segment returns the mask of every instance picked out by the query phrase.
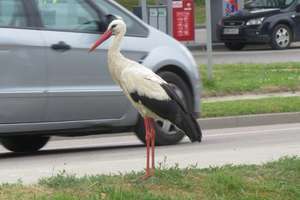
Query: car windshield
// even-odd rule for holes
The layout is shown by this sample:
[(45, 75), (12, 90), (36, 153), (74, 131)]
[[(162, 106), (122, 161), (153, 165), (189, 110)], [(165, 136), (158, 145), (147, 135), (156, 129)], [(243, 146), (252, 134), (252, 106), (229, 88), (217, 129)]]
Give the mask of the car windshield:
[(245, 8), (247, 9), (264, 8), (285, 8), (292, 4), (295, 0), (245, 0)]

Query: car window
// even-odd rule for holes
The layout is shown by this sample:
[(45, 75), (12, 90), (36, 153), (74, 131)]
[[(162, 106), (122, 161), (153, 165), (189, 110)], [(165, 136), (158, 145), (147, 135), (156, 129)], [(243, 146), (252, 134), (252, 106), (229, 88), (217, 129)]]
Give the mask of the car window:
[(97, 5), (101, 10), (107, 14), (110, 14), (122, 17), (125, 22), (127, 26), (127, 35), (143, 36), (147, 36), (148, 31), (147, 30), (147, 29), (131, 17), (119, 7), (115, 5), (108, 0), (93, 0), (93, 2), (97, 4)]
[(27, 25), (26, 18), (26, 17), (22, 0), (0, 0), (0, 26), (9, 27), (24, 27)]
[(290, 5), (296, 0), (286, 0), (286, 5)]
[(84, 0), (35, 0), (39, 10), (44, 28), (49, 29), (59, 30), (76, 31), (99, 31), (99, 23), (98, 16), (94, 9), (89, 6)]
[(259, 8), (285, 8), (291, 5), (296, 0), (245, 0), (245, 7), (246, 9)]

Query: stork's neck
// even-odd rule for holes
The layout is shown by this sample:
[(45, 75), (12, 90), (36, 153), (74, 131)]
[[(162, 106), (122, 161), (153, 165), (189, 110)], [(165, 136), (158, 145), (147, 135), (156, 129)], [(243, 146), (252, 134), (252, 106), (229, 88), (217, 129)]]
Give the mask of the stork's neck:
[(108, 50), (108, 56), (112, 56), (115, 57), (119, 55), (120, 53), (120, 46), (123, 38), (125, 34), (123, 33), (119, 33), (121, 34), (118, 34), (114, 37), (112, 42)]
[(114, 37), (110, 47), (109, 46), (108, 53), (108, 67), (112, 77), (118, 84), (119, 82), (120, 74), (121, 74), (124, 68), (126, 68), (127, 65), (125, 64), (126, 60), (126, 58), (121, 54), (120, 50), (120, 46), (125, 33), (122, 33), (118, 34)]

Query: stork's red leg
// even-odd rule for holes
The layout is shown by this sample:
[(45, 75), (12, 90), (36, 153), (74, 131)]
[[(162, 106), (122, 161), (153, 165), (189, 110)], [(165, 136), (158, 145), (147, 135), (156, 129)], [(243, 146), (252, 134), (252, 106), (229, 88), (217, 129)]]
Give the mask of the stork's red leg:
[(147, 178), (150, 176), (149, 161), (150, 157), (149, 153), (150, 154), (150, 127), (149, 119), (148, 118), (144, 118), (144, 123), (146, 134), (145, 138), (146, 140), (146, 173), (144, 178), (146, 179)]
[(152, 118), (148, 120), (150, 121), (149, 125), (150, 123), (151, 140), (151, 147), (152, 161), (151, 166), (152, 168), (151, 175), (154, 175), (155, 169), (155, 126), (154, 121)]

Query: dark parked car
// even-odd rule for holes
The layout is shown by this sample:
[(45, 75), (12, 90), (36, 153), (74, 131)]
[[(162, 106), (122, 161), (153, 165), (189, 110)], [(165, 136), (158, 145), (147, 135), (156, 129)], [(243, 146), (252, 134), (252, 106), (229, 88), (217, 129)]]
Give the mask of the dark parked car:
[(245, 2), (245, 9), (238, 12), (228, 17), (224, 17), (218, 25), (218, 36), (220, 41), (224, 42), (226, 47), (232, 50), (240, 50), (247, 44), (263, 43), (268, 44), (274, 49), (285, 49), (289, 47), (292, 42), (300, 40), (300, 0), (249, 0)]

